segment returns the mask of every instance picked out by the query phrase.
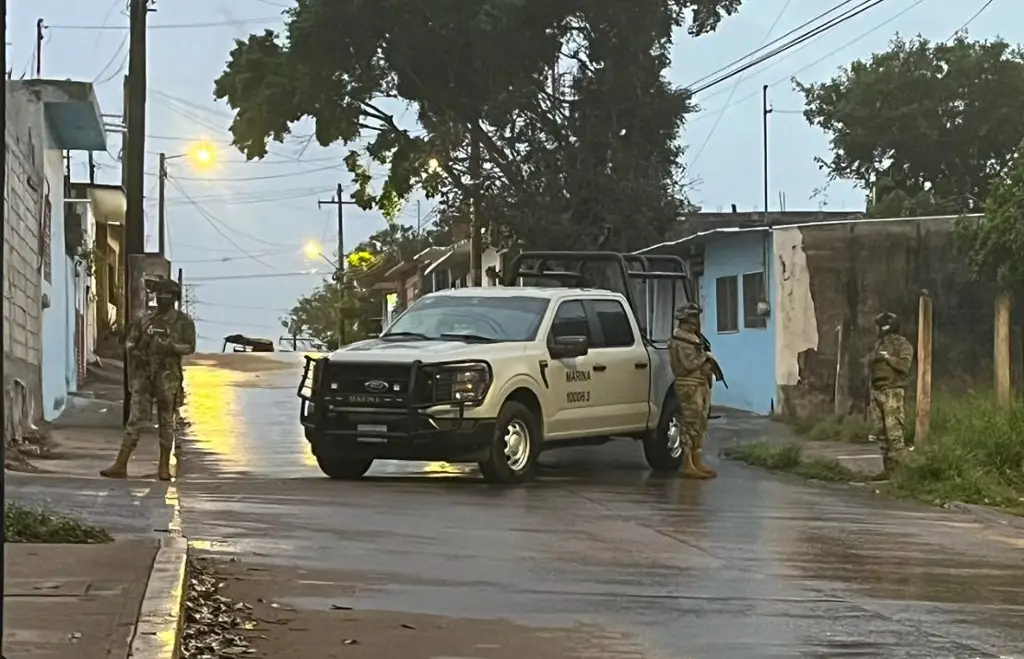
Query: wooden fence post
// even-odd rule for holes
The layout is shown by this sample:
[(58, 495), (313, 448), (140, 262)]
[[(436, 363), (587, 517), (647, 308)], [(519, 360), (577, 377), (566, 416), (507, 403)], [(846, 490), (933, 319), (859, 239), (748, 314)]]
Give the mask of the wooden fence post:
[(1011, 310), (1012, 299), (1009, 293), (999, 292), (996, 298), (994, 340), (994, 369), (996, 394), (999, 402), (1003, 404), (1009, 404), (1011, 397)]
[(933, 341), (933, 308), (932, 301), (927, 291), (922, 291), (919, 300), (917, 350), (916, 422), (914, 444), (921, 447), (927, 440), (931, 418), (932, 385)]

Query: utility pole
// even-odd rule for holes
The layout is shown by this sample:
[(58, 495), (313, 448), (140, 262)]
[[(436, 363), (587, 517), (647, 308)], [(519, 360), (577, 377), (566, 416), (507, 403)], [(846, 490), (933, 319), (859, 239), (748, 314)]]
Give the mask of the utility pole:
[(422, 230), (421, 202), (422, 201), (417, 200), (416, 210), (417, 218), (417, 233), (420, 233)]
[(184, 309), (187, 305), (186, 306), (184, 291), (183, 272), (183, 268), (178, 268), (177, 279), (180, 294), (179, 309), (184, 311)]
[[(130, 0), (129, 67), (126, 88), (126, 151), (122, 164), (127, 204), (125, 226), (125, 284), (124, 289), (125, 329), (145, 312), (146, 296), (144, 281), (145, 228), (144, 220), (145, 117), (146, 113), (147, 78), (147, 23), (149, 8), (147, 0)], [(129, 386), (129, 357), (126, 351), (124, 381), (123, 422), (127, 423), (131, 407), (131, 392)]]
[(165, 202), (167, 171), (166, 163), (167, 157), (164, 152), (160, 152), (158, 166), (158, 252), (161, 256), (165, 256), (166, 227), (165, 210)]
[(479, 216), (480, 200), (481, 164), (479, 139), (477, 133), (478, 127), (475, 123), (471, 128), (470, 161), (470, 173), (472, 190), (470, 228), (470, 272), (473, 286), (482, 286), (482, 229)]
[(45, 27), (43, 18), (39, 18), (36, 23), (36, 41), (35, 64), (35, 72), (37, 78), (41, 78), (42, 60), (42, 53), (44, 41), (44, 31)]
[(338, 286), (338, 330), (339, 348), (346, 343), (346, 333), (345, 320), (343, 314), (344, 293), (346, 281), (345, 276), (347, 262), (344, 245), (344, 214), (343, 209), (345, 205), (356, 205), (355, 201), (343, 201), (343, 187), (341, 183), (337, 185), (335, 198), (330, 200), (318, 200), (318, 207), (337, 205), (338, 256), (337, 271), (334, 278)]
[(768, 143), (768, 117), (773, 112), (769, 106), (768, 95), (769, 85), (765, 84), (762, 88), (762, 112), (763, 148), (763, 183), (764, 223), (768, 226), (769, 200), (769, 166)]
[[(0, 121), (2, 121), (5, 145), (0, 155), (0, 188), (6, 191), (7, 156), (6, 141), (7, 130), (6, 73), (8, 68), (6, 40), (7, 18), (7, 0), (0, 0), (2, 12), (0, 12), (0, 33), (2, 33), (4, 46), (0, 51), (0, 73), (4, 78), (4, 93), (0, 95)], [(3, 659), (4, 604), (6, 564), (5, 547), (6, 542), (5, 513), (0, 518), (0, 659)], [(6, 203), (0, 205), (0, 244), (6, 246)], [(0, 511), (6, 511), (6, 500), (5, 496), (6, 480), (5, 476), (6, 466), (0, 470)], [(4, 255), (7, 249), (0, 249), (0, 288), (6, 291), (4, 284)], [(6, 405), (0, 405), (0, 425), (6, 429)], [(0, 360), (0, 382), (6, 382), (4, 371), (4, 360)], [(0, 334), (6, 335), (6, 330), (3, 326), (3, 317), (0, 313)]]

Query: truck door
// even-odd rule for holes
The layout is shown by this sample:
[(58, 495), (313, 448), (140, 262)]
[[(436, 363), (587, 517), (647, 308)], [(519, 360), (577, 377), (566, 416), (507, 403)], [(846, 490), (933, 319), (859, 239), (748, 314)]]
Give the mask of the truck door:
[[(594, 416), (592, 407), (598, 402), (594, 390), (596, 383), (592, 367), (594, 359), (589, 352), (586, 356), (569, 359), (549, 359), (548, 371), (551, 399), (546, 405), (550, 411), (546, 424), (545, 435), (547, 439), (565, 438), (590, 435), (601, 431), (603, 421)], [(548, 337), (549, 342), (558, 336), (586, 336), (590, 342), (594, 339), (583, 302), (579, 300), (565, 300), (560, 303), (554, 315)]]
[(591, 321), (591, 326), (596, 329), (589, 356), (593, 358), (594, 379), (600, 389), (599, 404), (603, 406), (602, 414), (609, 429), (614, 432), (632, 432), (644, 429), (648, 421), (651, 366), (647, 349), (640, 337), (634, 320), (621, 302), (616, 299), (588, 299), (584, 303)]

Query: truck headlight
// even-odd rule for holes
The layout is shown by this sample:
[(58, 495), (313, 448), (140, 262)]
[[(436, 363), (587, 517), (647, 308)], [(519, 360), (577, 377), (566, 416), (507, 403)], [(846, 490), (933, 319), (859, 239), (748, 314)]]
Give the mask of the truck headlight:
[(452, 373), (451, 384), (451, 400), (459, 402), (477, 402), (483, 399), (491, 383), (491, 375), (489, 365), (482, 363), (453, 364), (445, 369)]

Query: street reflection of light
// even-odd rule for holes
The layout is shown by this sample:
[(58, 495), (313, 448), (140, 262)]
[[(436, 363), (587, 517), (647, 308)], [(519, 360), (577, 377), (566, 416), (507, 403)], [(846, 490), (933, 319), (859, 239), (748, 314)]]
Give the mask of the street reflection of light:
[(191, 424), (188, 432), (194, 445), (201, 450), (212, 453), (224, 464), (239, 467), (244, 464), (245, 456), (239, 439), (246, 430), (244, 419), (240, 412), (237, 394), (234, 385), (239, 377), (228, 370), (195, 365), (185, 370), (186, 403), (182, 414)]

